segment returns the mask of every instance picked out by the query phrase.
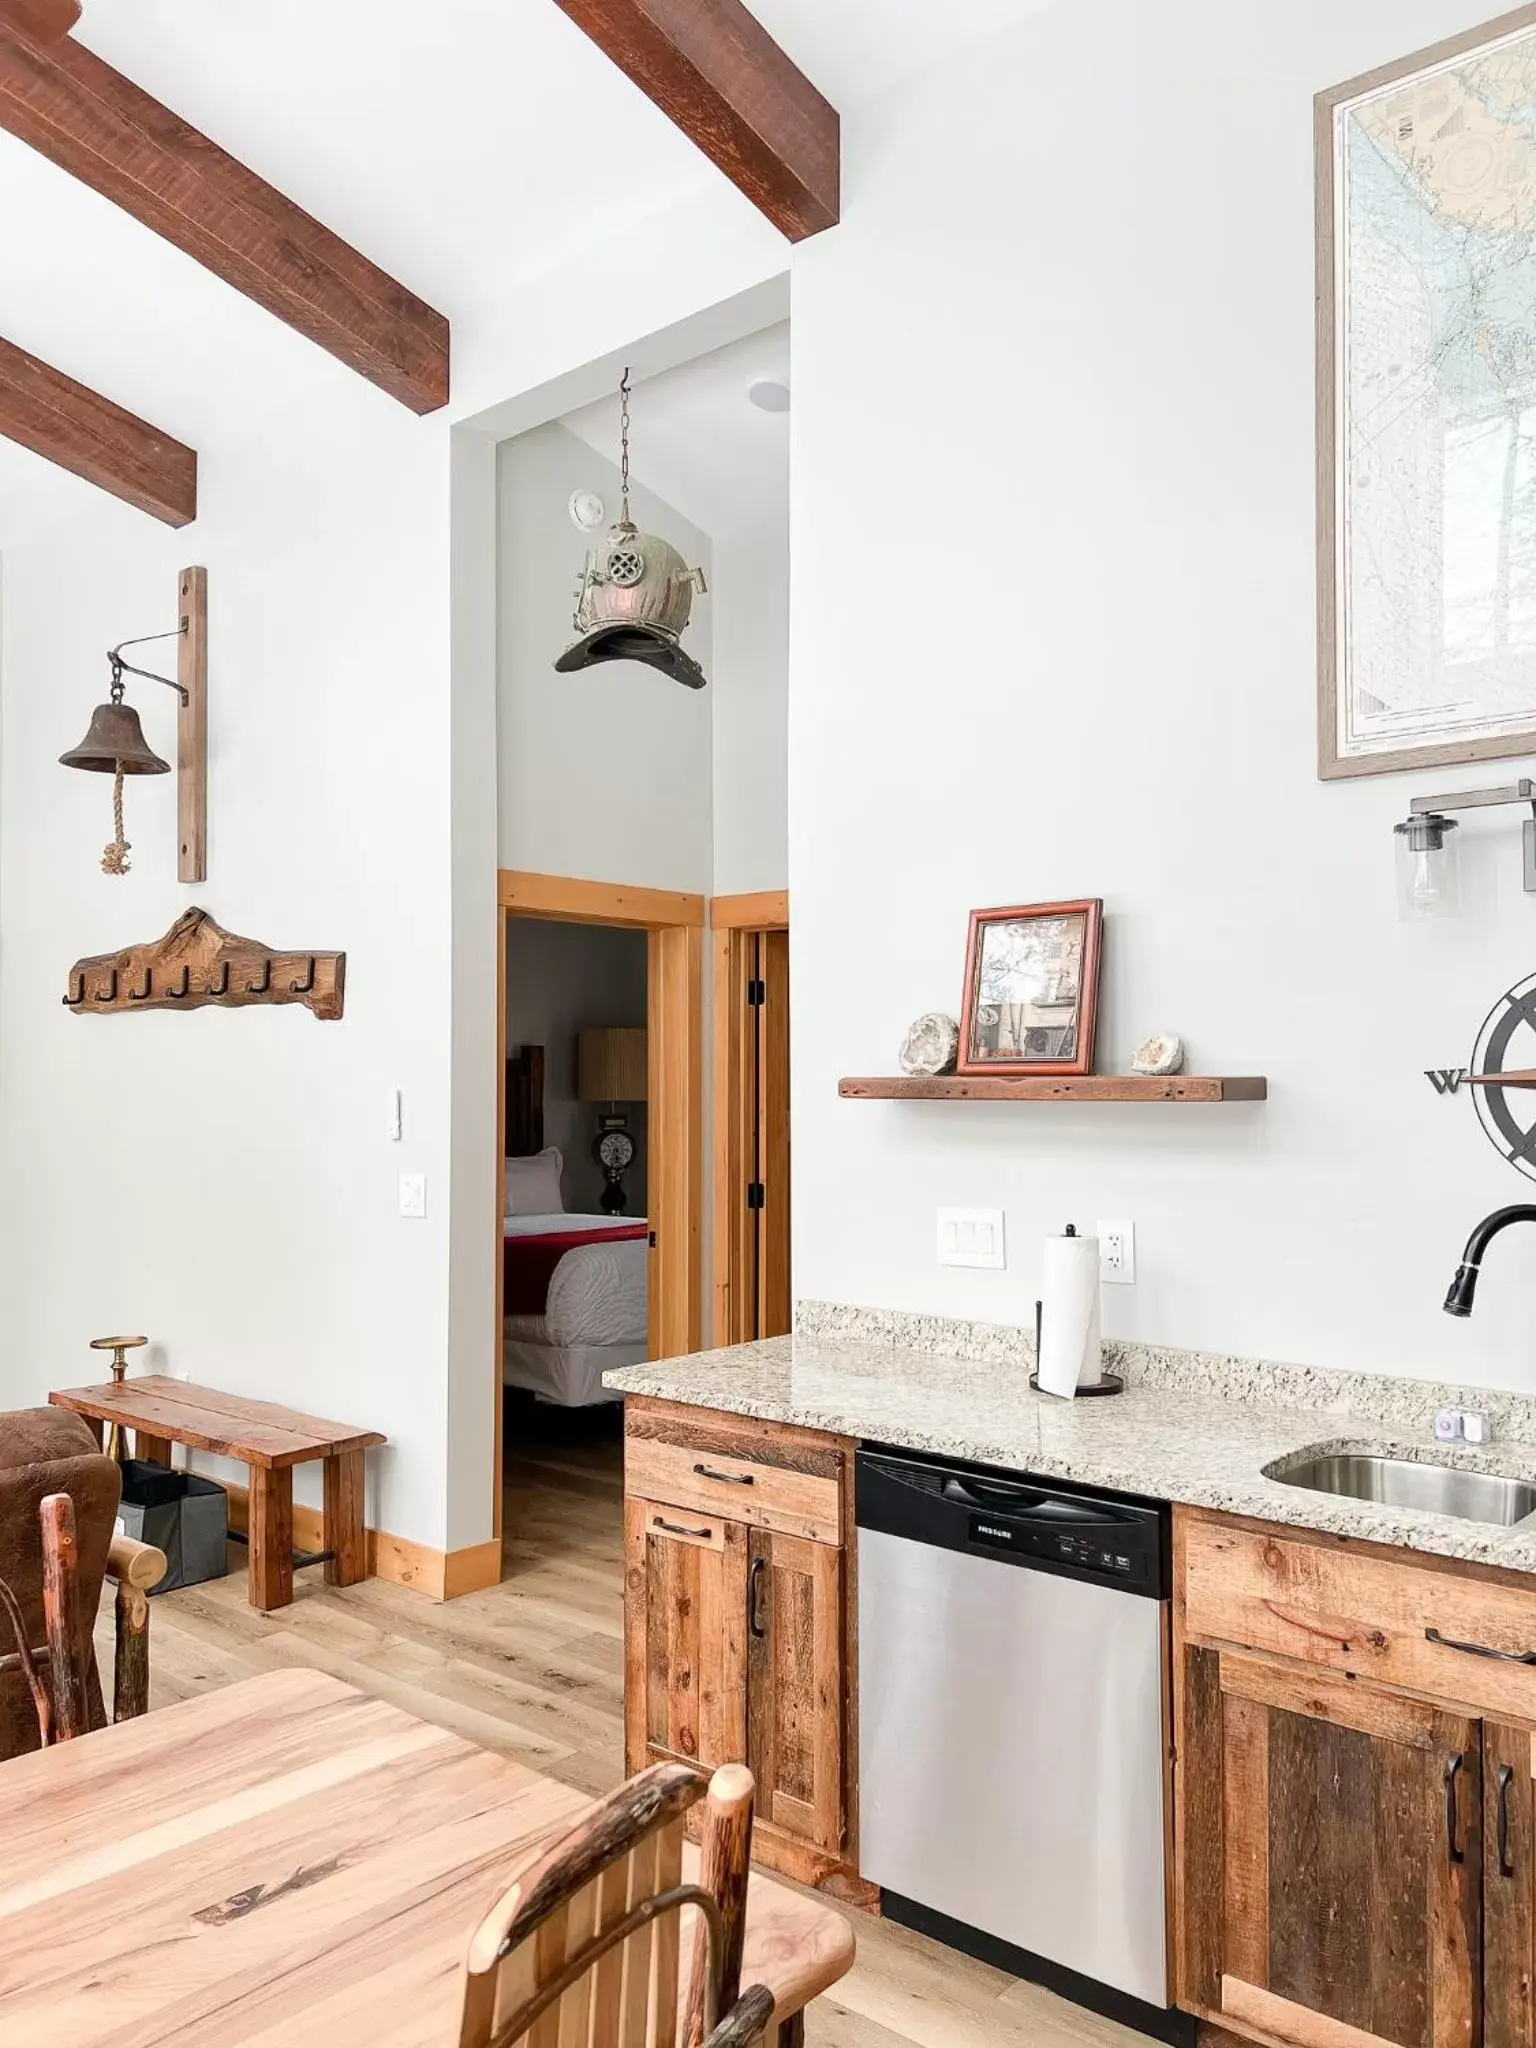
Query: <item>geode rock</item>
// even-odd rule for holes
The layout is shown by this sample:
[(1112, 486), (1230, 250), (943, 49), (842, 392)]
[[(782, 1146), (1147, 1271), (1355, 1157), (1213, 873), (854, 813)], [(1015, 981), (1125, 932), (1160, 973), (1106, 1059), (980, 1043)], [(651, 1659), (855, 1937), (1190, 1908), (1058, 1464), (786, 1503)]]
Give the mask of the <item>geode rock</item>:
[(898, 1057), (903, 1074), (916, 1077), (945, 1075), (955, 1072), (959, 1047), (959, 1026), (957, 1020), (943, 1012), (924, 1013), (911, 1025), (903, 1038)]
[(1182, 1041), (1177, 1035), (1165, 1034), (1148, 1038), (1137, 1047), (1131, 1057), (1131, 1070), (1133, 1074), (1152, 1076), (1172, 1075), (1181, 1071), (1184, 1059), (1184, 1049)]

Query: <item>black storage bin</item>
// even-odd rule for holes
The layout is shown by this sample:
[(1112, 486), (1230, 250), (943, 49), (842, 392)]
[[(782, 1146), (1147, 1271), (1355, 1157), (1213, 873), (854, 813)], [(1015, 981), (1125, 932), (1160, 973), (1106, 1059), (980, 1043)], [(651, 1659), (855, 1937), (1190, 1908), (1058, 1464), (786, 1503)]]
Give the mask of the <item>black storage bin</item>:
[(165, 1592), (227, 1575), (228, 1499), (222, 1487), (207, 1478), (135, 1459), (123, 1465), (123, 1494), (117, 1519), (124, 1534), (162, 1550), (169, 1560), (166, 1576), (151, 1593)]

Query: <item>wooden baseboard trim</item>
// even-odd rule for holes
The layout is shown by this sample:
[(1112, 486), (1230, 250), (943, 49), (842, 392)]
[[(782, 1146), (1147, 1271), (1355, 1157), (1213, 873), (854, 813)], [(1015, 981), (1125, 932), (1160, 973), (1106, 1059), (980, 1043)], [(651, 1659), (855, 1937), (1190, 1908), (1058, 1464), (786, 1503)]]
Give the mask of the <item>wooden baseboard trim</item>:
[[(366, 1535), (369, 1574), (406, 1587), (441, 1603), (500, 1583), (501, 1545), (499, 1538), (447, 1553), (385, 1532), (368, 1529)], [(323, 1546), (323, 1516), (319, 1509), (296, 1502), (293, 1509), (293, 1541), (299, 1550), (320, 1550)], [(232, 1482), (226, 1485), (230, 1528), (243, 1534), (248, 1530), (249, 1496), (247, 1488)]]

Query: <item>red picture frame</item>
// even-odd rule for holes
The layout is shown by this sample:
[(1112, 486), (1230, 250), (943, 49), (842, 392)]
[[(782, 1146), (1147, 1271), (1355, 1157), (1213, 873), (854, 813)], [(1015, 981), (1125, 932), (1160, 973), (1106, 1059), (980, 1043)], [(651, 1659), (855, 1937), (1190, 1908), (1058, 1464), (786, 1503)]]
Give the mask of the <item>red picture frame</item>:
[[(1077, 900), (976, 910), (970, 913), (957, 1071), (959, 1075), (1086, 1076), (1093, 1071), (1102, 951), (1103, 899)], [(1034, 944), (1029, 933), (1013, 934), (1007, 951), (987, 939), (993, 928), (1053, 922), (1069, 928), (1040, 933)], [(990, 996), (983, 988), (984, 975), (993, 984)]]

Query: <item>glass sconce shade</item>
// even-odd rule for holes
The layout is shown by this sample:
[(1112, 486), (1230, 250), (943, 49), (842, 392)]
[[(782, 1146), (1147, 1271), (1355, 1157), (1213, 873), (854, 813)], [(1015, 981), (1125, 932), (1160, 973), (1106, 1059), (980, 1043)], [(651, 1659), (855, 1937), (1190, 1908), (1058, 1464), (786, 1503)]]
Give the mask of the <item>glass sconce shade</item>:
[(1394, 827), (1395, 859), (1399, 916), (1404, 920), (1458, 916), (1460, 909), (1460, 872), (1455, 818), (1431, 812), (1411, 816)]

